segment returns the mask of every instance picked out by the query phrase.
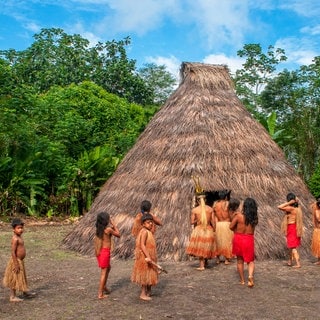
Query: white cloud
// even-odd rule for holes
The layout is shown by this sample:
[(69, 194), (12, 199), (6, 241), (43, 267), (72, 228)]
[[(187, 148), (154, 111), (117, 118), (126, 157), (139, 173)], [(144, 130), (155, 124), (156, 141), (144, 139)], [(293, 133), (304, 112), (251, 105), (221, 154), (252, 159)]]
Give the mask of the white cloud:
[(41, 30), (41, 26), (36, 23), (37, 22), (30, 21), (29, 22), (25, 22), (24, 24), (25, 28), (29, 31), (32, 31), (33, 33), (37, 33)]
[(240, 69), (242, 68), (242, 64), (246, 61), (244, 59), (237, 57), (229, 57), (223, 54), (213, 54), (206, 56), (203, 61), (204, 63), (222, 65), (227, 65), (230, 70), (231, 73), (234, 74), (236, 70)]
[(288, 58), (285, 64), (292, 65), (295, 69), (297, 65), (307, 65), (311, 64), (315, 56), (319, 55), (314, 47), (314, 43), (311, 39), (305, 38), (300, 38), (292, 37), (290, 38), (281, 39), (276, 42), (275, 47), (281, 48), (285, 50), (285, 53)]
[(166, 57), (156, 56), (158, 57), (147, 57), (146, 60), (149, 63), (154, 63), (157, 65), (165, 65), (167, 70), (174, 76), (175, 76), (178, 81), (179, 79), (179, 75), (181, 63), (181, 61), (175, 57), (174, 56)]
[(320, 34), (320, 25), (317, 25), (313, 27), (307, 26), (301, 29), (300, 31), (305, 34), (313, 36), (316, 36)]
[(164, 17), (170, 14), (170, 12), (175, 11), (175, 0), (164, 0), (160, 1), (156, 0), (141, 0), (137, 1), (127, 0), (122, 0), (114, 1), (110, 0), (106, 1), (111, 11), (106, 8), (107, 13), (104, 19), (100, 23), (98, 27), (100, 31), (108, 29), (115, 33), (121, 33), (132, 32), (138, 35), (143, 35), (152, 30), (160, 27), (163, 21)]
[(291, 10), (302, 16), (319, 18), (320, 13), (320, 2), (317, 0), (302, 0), (304, 1), (298, 0), (286, 0), (281, 3), (280, 7), (289, 10)]
[(240, 47), (243, 42), (243, 38), (245, 31), (249, 29), (250, 27), (248, 19), (248, 2), (244, 1), (224, 0), (225, 1), (215, 0), (203, 0), (195, 1), (189, 0), (189, 17), (197, 26), (197, 33), (201, 35), (203, 39), (206, 43), (207, 49), (219, 49), (226, 45)]

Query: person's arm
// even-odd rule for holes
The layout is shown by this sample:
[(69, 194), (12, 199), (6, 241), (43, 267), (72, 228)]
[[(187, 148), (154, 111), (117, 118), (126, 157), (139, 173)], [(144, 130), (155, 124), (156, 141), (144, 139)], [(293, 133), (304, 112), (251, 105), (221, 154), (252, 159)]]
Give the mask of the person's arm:
[(278, 206), (277, 208), (281, 210), (286, 212), (290, 212), (294, 210), (294, 207), (292, 207), (292, 203), (293, 204), (297, 202), (295, 199), (293, 199), (288, 202), (283, 203)]
[(211, 224), (214, 230), (215, 232), (216, 230), (216, 225), (217, 221), (216, 220), (215, 212), (216, 211), (212, 210), (211, 217)]
[(13, 260), (14, 266), (13, 270), (15, 273), (19, 273), (20, 269), (19, 262), (18, 264), (17, 256), (16, 254), (19, 243), (19, 240), (15, 237), (14, 236), (11, 242), (11, 255)]
[(120, 238), (120, 232), (119, 230), (113, 221), (110, 218), (110, 223), (111, 227), (110, 230), (110, 234), (111, 234), (116, 237)]
[(146, 247), (146, 244), (148, 233), (146, 230), (142, 230), (140, 241), (140, 246), (141, 250), (143, 253), (145, 257), (145, 261), (149, 263), (150, 262), (152, 262), (152, 259), (151, 259), (148, 251)]
[(153, 218), (154, 223), (159, 226), (162, 226), (163, 225), (161, 220), (156, 216), (153, 214), (151, 214)]
[(197, 219), (196, 215), (194, 211), (192, 211), (191, 214), (191, 225), (196, 225), (197, 221)]
[(238, 220), (238, 215), (239, 214), (235, 213), (229, 226), (229, 228), (233, 231), (235, 230)]

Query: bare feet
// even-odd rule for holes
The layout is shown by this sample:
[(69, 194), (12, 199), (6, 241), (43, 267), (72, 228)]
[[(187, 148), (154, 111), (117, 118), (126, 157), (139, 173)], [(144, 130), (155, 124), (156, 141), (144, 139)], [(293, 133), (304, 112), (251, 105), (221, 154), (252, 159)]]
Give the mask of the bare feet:
[(153, 299), (152, 298), (148, 296), (140, 296), (140, 299), (145, 301), (149, 301)]
[(252, 287), (251, 288), (255, 285), (254, 284), (253, 276), (248, 276), (248, 287)]
[(229, 265), (230, 263), (230, 262), (227, 258), (224, 263), (225, 265)]
[(204, 271), (206, 269), (203, 267), (199, 267), (195, 269), (199, 271)]
[(298, 264), (292, 267), (293, 268), (301, 268), (301, 266), (302, 265)]
[(100, 295), (98, 295), (98, 299), (101, 300), (107, 298), (108, 296), (104, 294)]
[(245, 281), (244, 280), (240, 280), (239, 284), (244, 285), (245, 285)]
[(15, 296), (12, 297), (10, 297), (10, 302), (21, 302), (24, 300)]

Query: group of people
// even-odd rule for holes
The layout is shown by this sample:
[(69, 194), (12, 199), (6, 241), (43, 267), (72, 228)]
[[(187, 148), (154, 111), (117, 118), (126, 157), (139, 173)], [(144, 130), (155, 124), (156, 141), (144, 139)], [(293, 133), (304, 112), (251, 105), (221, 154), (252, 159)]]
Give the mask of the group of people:
[(206, 196), (205, 192), (197, 194), (197, 206), (191, 210), (191, 223), (194, 227), (186, 250), (187, 254), (194, 256), (199, 258), (199, 266), (197, 270), (201, 271), (205, 270), (208, 259), (216, 258), (216, 263), (220, 263), (224, 256), (224, 263), (229, 264), (232, 257), (237, 256), (237, 269), (239, 273), (241, 284), (245, 284), (244, 269), (244, 263), (248, 263), (248, 286), (253, 288), (254, 284), (253, 276), (254, 270), (254, 231), (258, 221), (257, 202), (252, 198), (246, 198), (240, 208), (240, 201), (234, 198), (230, 199), (230, 191), (226, 190), (222, 190), (218, 192), (219, 200), (215, 201), (212, 207), (206, 204), (205, 200)]
[[(191, 224), (193, 228), (189, 243), (186, 249), (186, 253), (199, 258), (199, 271), (205, 270), (209, 259), (215, 258), (217, 263), (221, 263), (224, 257), (224, 264), (228, 264), (234, 256), (237, 260), (237, 268), (241, 284), (245, 284), (244, 263), (248, 264), (248, 287), (254, 287), (254, 234), (258, 221), (258, 208), (255, 199), (248, 197), (241, 203), (238, 199), (230, 198), (230, 191), (223, 190), (219, 192), (219, 199), (211, 206), (206, 203), (206, 196), (204, 192), (197, 195), (197, 205), (191, 210)], [(147, 301), (151, 300), (151, 287), (157, 284), (161, 268), (157, 263), (157, 256), (155, 235), (156, 227), (162, 225), (161, 220), (155, 215), (151, 213), (151, 202), (145, 199), (141, 204), (141, 211), (135, 217), (132, 229), (132, 234), (135, 238), (135, 259), (131, 277), (131, 281), (141, 286), (140, 299)], [(22, 236), (24, 229), (24, 223), (19, 219), (15, 218), (12, 222), (13, 234), (11, 241), (11, 255), (4, 274), (3, 285), (11, 289), (10, 302), (19, 302), (26, 298), (31, 297), (35, 294), (28, 291), (27, 280), (24, 265), (24, 259), (27, 254)], [(101, 270), (98, 291), (98, 299), (105, 299), (110, 292), (107, 286), (108, 275), (111, 269), (110, 258), (113, 242), (113, 237), (120, 237), (120, 231), (107, 212), (101, 212), (97, 214), (96, 225), (96, 231), (94, 241), (94, 247), (98, 265)], [(298, 250), (303, 232), (303, 224), (302, 213), (298, 198), (292, 193), (288, 193), (286, 202), (279, 205), (278, 208), (285, 213), (281, 228), (286, 236), (289, 258), (286, 264), (297, 268), (301, 267)], [(311, 246), (312, 253), (317, 259), (316, 264), (320, 265), (320, 197), (311, 207), (314, 227)], [(22, 292), (22, 297), (17, 296), (17, 291)]]
[[(206, 192), (201, 192), (197, 194), (197, 205), (192, 209), (191, 216), (191, 224), (193, 228), (189, 243), (186, 250), (187, 254), (199, 258), (199, 267), (196, 269), (202, 271), (206, 268), (209, 259), (215, 258), (217, 264), (222, 262), (221, 258), (224, 258), (224, 264), (230, 264), (231, 257), (236, 257), (237, 261), (237, 268), (239, 275), (241, 284), (245, 285), (244, 268), (244, 263), (248, 264), (248, 286), (253, 288), (254, 284), (255, 253), (254, 250), (254, 232), (258, 222), (258, 208), (255, 199), (251, 198), (246, 198), (241, 204), (238, 199), (230, 198), (230, 190), (222, 190), (218, 192), (219, 199), (214, 202), (213, 206), (206, 205)], [(289, 255), (286, 265), (296, 268), (301, 268), (300, 258), (298, 250), (304, 230), (302, 210), (297, 197), (292, 193), (287, 193), (287, 201), (279, 205), (277, 208), (285, 213), (281, 225), (281, 230), (286, 237), (287, 246)], [(320, 265), (320, 197), (311, 207), (314, 227), (311, 245), (311, 252), (317, 259), (316, 264)]]
[[(150, 212), (152, 204), (147, 199), (141, 202), (141, 211), (135, 217), (132, 229), (132, 235), (136, 238), (135, 253), (135, 259), (131, 277), (131, 281), (141, 285), (140, 299), (147, 301), (151, 300), (151, 287), (157, 284), (158, 280), (159, 268), (157, 264), (157, 259), (156, 242), (154, 236), (156, 229), (156, 225), (161, 226), (162, 222), (159, 218)], [(105, 299), (110, 292), (106, 285), (111, 267), (110, 264), (110, 251), (112, 244), (112, 236), (120, 237), (120, 233), (118, 228), (110, 218), (109, 214), (104, 212), (97, 214), (95, 244), (95, 251), (98, 263), (101, 271), (98, 294), (98, 299)]]

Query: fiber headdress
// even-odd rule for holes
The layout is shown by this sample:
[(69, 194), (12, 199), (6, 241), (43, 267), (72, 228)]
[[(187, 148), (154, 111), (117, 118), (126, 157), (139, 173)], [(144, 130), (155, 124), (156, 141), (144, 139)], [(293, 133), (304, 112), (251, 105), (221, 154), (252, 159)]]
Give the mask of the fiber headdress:
[(196, 197), (200, 198), (201, 214), (201, 224), (205, 229), (207, 226), (207, 220), (205, 206), (205, 198), (206, 194), (205, 190), (201, 187), (200, 182), (200, 178), (198, 177), (192, 176), (193, 181), (194, 179), (195, 187), (195, 191)]

